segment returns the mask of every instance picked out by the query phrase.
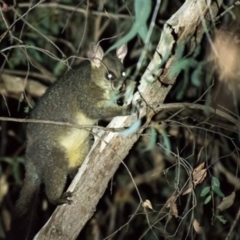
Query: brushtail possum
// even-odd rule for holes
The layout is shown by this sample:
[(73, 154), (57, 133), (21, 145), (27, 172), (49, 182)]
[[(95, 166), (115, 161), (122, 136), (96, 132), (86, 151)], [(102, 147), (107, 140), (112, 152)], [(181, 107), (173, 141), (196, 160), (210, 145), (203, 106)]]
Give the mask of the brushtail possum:
[[(30, 119), (46, 120), (71, 123), (78, 125), (95, 125), (101, 119), (130, 115), (132, 111), (131, 105), (120, 105), (117, 103), (118, 99), (124, 97), (125, 92), (133, 92), (135, 85), (135, 81), (126, 81), (123, 63), (124, 58), (127, 53), (127, 49), (125, 45), (117, 49), (116, 54), (109, 53), (105, 56), (101, 47), (95, 44), (91, 44), (88, 53), (88, 60), (84, 61), (75, 69), (70, 70), (50, 87), (36, 105), (30, 115)], [(57, 205), (66, 203), (70, 203), (69, 196), (71, 194), (63, 192), (66, 184), (67, 176), (74, 174), (90, 150), (91, 144), (90, 132), (85, 129), (78, 129), (66, 126), (38, 123), (29, 123), (27, 126), (27, 132), (26, 159), (25, 166), (26, 170), (24, 184), (15, 208), (12, 233), (17, 225), (20, 230), (16, 239), (32, 239), (33, 235), (31, 229), (27, 229), (21, 228), (21, 221), (30, 221), (29, 212), (39, 190), (41, 183), (45, 188), (45, 192), (47, 197), (50, 202)], [(26, 226), (30, 228), (30, 223)]]

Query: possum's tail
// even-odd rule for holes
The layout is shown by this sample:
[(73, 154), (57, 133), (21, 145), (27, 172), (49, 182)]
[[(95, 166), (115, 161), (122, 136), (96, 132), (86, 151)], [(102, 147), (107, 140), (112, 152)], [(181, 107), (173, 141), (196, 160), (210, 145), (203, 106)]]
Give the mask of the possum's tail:
[(13, 214), (12, 224), (11, 225), (11, 229), (7, 237), (7, 240), (32, 240), (36, 233), (37, 227), (36, 222), (37, 224), (37, 209), (40, 187), (40, 180), (32, 172), (30, 176), (26, 173), (23, 187), (20, 193), (20, 197), (16, 204)]

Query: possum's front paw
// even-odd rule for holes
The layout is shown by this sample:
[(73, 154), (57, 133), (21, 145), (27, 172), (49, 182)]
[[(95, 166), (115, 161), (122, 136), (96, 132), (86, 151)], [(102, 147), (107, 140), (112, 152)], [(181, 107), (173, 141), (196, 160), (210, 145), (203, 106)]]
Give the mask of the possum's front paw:
[(72, 202), (72, 200), (68, 198), (71, 198), (73, 196), (72, 193), (73, 192), (64, 192), (61, 197), (56, 200), (55, 203), (55, 204), (59, 205), (66, 204), (71, 204)]
[(63, 193), (62, 197), (65, 201), (65, 203), (70, 204), (72, 203), (72, 200), (68, 198), (71, 198), (73, 196), (72, 192), (66, 192), (64, 193)]
[(135, 114), (137, 114), (137, 118), (139, 118), (139, 105), (137, 105), (130, 103), (132, 104), (127, 105), (128, 113), (128, 115)]

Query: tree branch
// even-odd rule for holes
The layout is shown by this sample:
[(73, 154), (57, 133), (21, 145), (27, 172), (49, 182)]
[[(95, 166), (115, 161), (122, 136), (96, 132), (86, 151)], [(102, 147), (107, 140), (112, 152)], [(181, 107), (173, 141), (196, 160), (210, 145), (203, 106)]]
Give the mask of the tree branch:
[(0, 93), (4, 95), (5, 96), (12, 97), (14, 98), (19, 99), (21, 95), (24, 91), (28, 92), (31, 96), (38, 97), (42, 96), (45, 91), (46, 91), (47, 87), (40, 83), (34, 80), (28, 78), (27, 82), (26, 79), (18, 76), (16, 76), (3, 73), (1, 75), (0, 89)]

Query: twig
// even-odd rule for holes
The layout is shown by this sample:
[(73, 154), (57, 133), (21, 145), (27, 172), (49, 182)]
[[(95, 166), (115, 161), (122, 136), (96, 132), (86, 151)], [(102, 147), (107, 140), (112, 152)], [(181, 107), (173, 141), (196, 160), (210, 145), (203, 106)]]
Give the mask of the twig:
[(235, 124), (235, 125), (239, 127), (239, 121), (233, 117), (226, 113), (218, 109), (215, 109), (211, 107), (199, 104), (189, 103), (170, 103), (166, 104), (161, 104), (155, 108), (154, 107), (154, 111), (166, 110), (175, 109), (193, 109), (200, 110), (212, 113), (222, 117)]
[[(44, 8), (48, 8), (52, 7), (53, 8), (57, 8), (68, 11), (72, 11), (80, 13), (86, 14), (86, 10), (81, 8), (77, 8), (73, 6), (69, 6), (57, 3), (42, 3), (41, 5), (37, 5), (37, 7)], [(96, 11), (91, 11), (91, 14), (94, 15), (101, 16), (109, 18), (110, 17), (115, 19), (117, 18), (130, 19), (133, 17), (123, 14), (115, 14), (102, 12)], [(19, 2), (18, 7), (22, 8), (27, 7), (29, 7), (30, 4), (28, 3), (20, 3)]]
[(73, 124), (66, 122), (61, 122), (46, 120), (28, 119), (11, 118), (7, 117), (0, 117), (0, 121), (18, 122), (23, 123), (27, 123), (50, 124), (55, 125), (66, 126), (79, 129), (89, 129), (91, 130), (93, 128), (100, 129), (104, 131), (119, 132), (127, 129), (125, 128), (127, 127), (121, 128), (108, 128), (100, 126), (84, 125), (79, 125)]
[(230, 239), (230, 235), (232, 234), (234, 228), (235, 228), (240, 216), (240, 204), (238, 210), (238, 211), (234, 220), (228, 233), (225, 239), (226, 240)]

